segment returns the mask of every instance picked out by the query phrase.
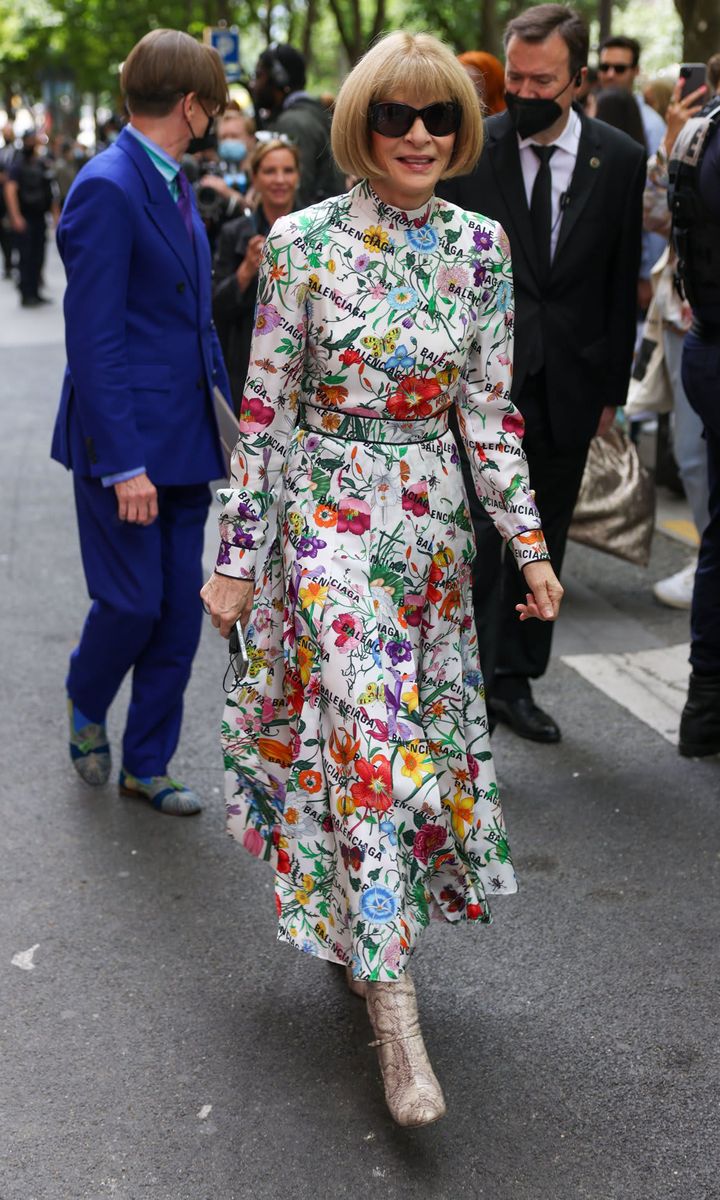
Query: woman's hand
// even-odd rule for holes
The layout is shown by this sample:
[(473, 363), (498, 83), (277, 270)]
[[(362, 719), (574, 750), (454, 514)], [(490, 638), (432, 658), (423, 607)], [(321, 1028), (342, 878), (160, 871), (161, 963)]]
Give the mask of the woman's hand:
[(700, 112), (707, 99), (708, 88), (704, 85), (686, 96), (682, 96), (685, 80), (680, 78), (675, 87), (666, 114), (666, 121), (667, 127), (664, 142), (666, 157), (670, 158), (674, 143), (685, 123)]
[(532, 591), (526, 595), (527, 604), (519, 604), (515, 606), (521, 621), (534, 618), (546, 621), (553, 621), (557, 618), (563, 593), (563, 589), (548, 560), (542, 560), (525, 564), (522, 569), (526, 581)]
[(244, 258), (236, 272), (236, 277), (241, 290), (246, 291), (257, 275), (262, 261), (265, 238), (259, 234), (254, 236), (249, 240)]
[(254, 581), (235, 578), (213, 573), (199, 593), (215, 627), (218, 628), (222, 637), (228, 638), (232, 627), (239, 618), (244, 629), (251, 614), (253, 603)]

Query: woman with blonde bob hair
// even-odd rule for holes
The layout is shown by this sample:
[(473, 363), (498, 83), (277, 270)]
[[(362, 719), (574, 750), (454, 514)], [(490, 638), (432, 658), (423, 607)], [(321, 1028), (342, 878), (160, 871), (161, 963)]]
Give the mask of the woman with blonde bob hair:
[(222, 491), (221, 544), (215, 572), (201, 592), (215, 624), (226, 637), (238, 620), (248, 637), (249, 673), (235, 654), (236, 682), (223, 721), (229, 832), (274, 868), (278, 937), (306, 953), (346, 966), (351, 990), (366, 998), (391, 1115), (402, 1126), (426, 1125), (445, 1114), (444, 1098), (424, 1047), (408, 963), (430, 917), (481, 924), (490, 920), (487, 896), (517, 890), (493, 769), (472, 609), (470, 571), (474, 547), (456, 444), (448, 429), (448, 411), (455, 405), (477, 492), (526, 575), (527, 603), (518, 606), (519, 618), (555, 619), (562, 590), (550, 568), (521, 445), (522, 423), (510, 400), (512, 352), (512, 284), (507, 240), (500, 226), (434, 197), (438, 179), (471, 170), (482, 148), (482, 124), (476, 90), (449, 50), (429, 35), (396, 33), (379, 41), (352, 70), (336, 99), (332, 147), (339, 166), (361, 180), (350, 192), (276, 221), (267, 240), (259, 283), (254, 336), (230, 484)]

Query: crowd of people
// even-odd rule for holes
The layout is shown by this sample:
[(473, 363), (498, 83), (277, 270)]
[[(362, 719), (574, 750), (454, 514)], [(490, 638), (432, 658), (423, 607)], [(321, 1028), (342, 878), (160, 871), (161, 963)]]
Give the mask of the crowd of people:
[[(487, 924), (490, 898), (516, 888), (489, 742), (496, 722), (537, 743), (560, 743), (562, 730), (532, 692), (548, 668), (566, 543), (592, 440), (607, 433), (626, 400), (639, 326), (654, 299), (661, 306), (679, 466), (702, 538), (693, 599), (690, 689), (680, 731), (680, 753), (701, 756), (720, 753), (720, 429), (714, 403), (720, 369), (720, 147), (716, 57), (704, 85), (636, 91), (641, 47), (630, 37), (604, 40), (594, 80), (588, 78), (589, 31), (582, 17), (566, 5), (540, 4), (511, 19), (504, 36), (505, 64), (478, 50), (456, 56), (430, 35), (388, 34), (352, 69), (331, 106), (307, 94), (303, 57), (290, 46), (272, 46), (260, 56), (251, 85), (254, 116), (231, 104), (218, 55), (181, 32), (155, 29), (131, 50), (121, 72), (128, 122), (41, 213), (64, 200), (56, 238), (66, 271), (67, 366), (51, 452), (72, 471), (84, 569), (92, 602), (67, 678), (71, 759), (84, 782), (102, 786), (112, 771), (105, 716), (127, 672), (133, 677), (119, 779), (120, 791), (173, 816), (198, 813), (203, 800), (168, 773), (182, 723), (182, 703), (205, 612), (231, 644), (234, 681), (222, 722), (229, 832), (274, 869), (279, 938), (307, 953), (346, 967), (350, 988), (368, 1003), (390, 1112), (401, 1125), (424, 1125), (444, 1115), (444, 1098), (423, 1046), (408, 963), (429, 918)], [(22, 300), (37, 298), (39, 244), (22, 191), (32, 149), (4, 164), (9, 223), (20, 241)], [(222, 502), (215, 572), (201, 588), (201, 554), (212, 481), (225, 474), (217, 404), (235, 409), (240, 429)]]

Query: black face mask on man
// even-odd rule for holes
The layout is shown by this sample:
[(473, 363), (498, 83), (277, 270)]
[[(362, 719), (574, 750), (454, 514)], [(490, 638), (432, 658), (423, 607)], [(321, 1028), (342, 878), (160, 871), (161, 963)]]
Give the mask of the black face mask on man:
[(205, 151), (216, 149), (216, 140), (214, 134), (214, 117), (208, 117), (208, 123), (204, 135), (200, 137), (195, 134), (189, 120), (185, 116), (185, 120), (191, 134), (191, 138), (185, 153), (192, 155)]
[(562, 116), (563, 111), (557, 100), (573, 83), (578, 85), (578, 76), (574, 76), (553, 98), (525, 98), (506, 90), (505, 99), (510, 117), (519, 136), (524, 139), (531, 137), (547, 129)]

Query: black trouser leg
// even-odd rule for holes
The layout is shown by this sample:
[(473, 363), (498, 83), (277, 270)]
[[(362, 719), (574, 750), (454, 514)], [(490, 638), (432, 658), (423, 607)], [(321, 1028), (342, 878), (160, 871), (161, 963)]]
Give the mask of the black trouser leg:
[[(498, 696), (508, 700), (530, 693), (528, 680), (540, 678), (545, 672), (550, 658), (554, 624), (537, 620), (520, 622), (514, 606), (525, 601), (529, 588), (510, 551), (506, 551), (503, 566), (495, 673), (492, 688)], [(559, 450), (553, 447), (544, 439), (528, 437), (525, 444), (529, 464), (531, 486), (534, 490), (554, 571), (560, 578), (568, 534), (583, 475), (588, 445)]]
[[(534, 620), (521, 623), (514, 605), (525, 600), (528, 589), (511, 552), (505, 550), (492, 522), (477, 498), (467, 458), (461, 445), (461, 459), (478, 551), (473, 566), (473, 601), (481, 664), (488, 695), (495, 690), (506, 699), (529, 694), (529, 679), (542, 677), (547, 667), (552, 645), (552, 624)], [(588, 445), (558, 449), (553, 442), (546, 413), (544, 379), (541, 375), (528, 380), (518, 404), (526, 419), (526, 433), (523, 443), (528, 459), (531, 485), (534, 489), (554, 570), (560, 575), (568, 531), (583, 475)]]
[(720, 676), (720, 342), (706, 342), (692, 332), (687, 335), (683, 350), (682, 372), (683, 382), (690, 403), (703, 421), (708, 454), (709, 506), (710, 520), (703, 531), (695, 580), (691, 613), (691, 648), (690, 661), (694, 672), (703, 676)]
[(23, 234), (19, 236), (20, 270), (20, 290), (23, 298), (37, 297), (44, 259), (46, 230), (45, 214), (33, 214), (26, 217), (26, 228)]

